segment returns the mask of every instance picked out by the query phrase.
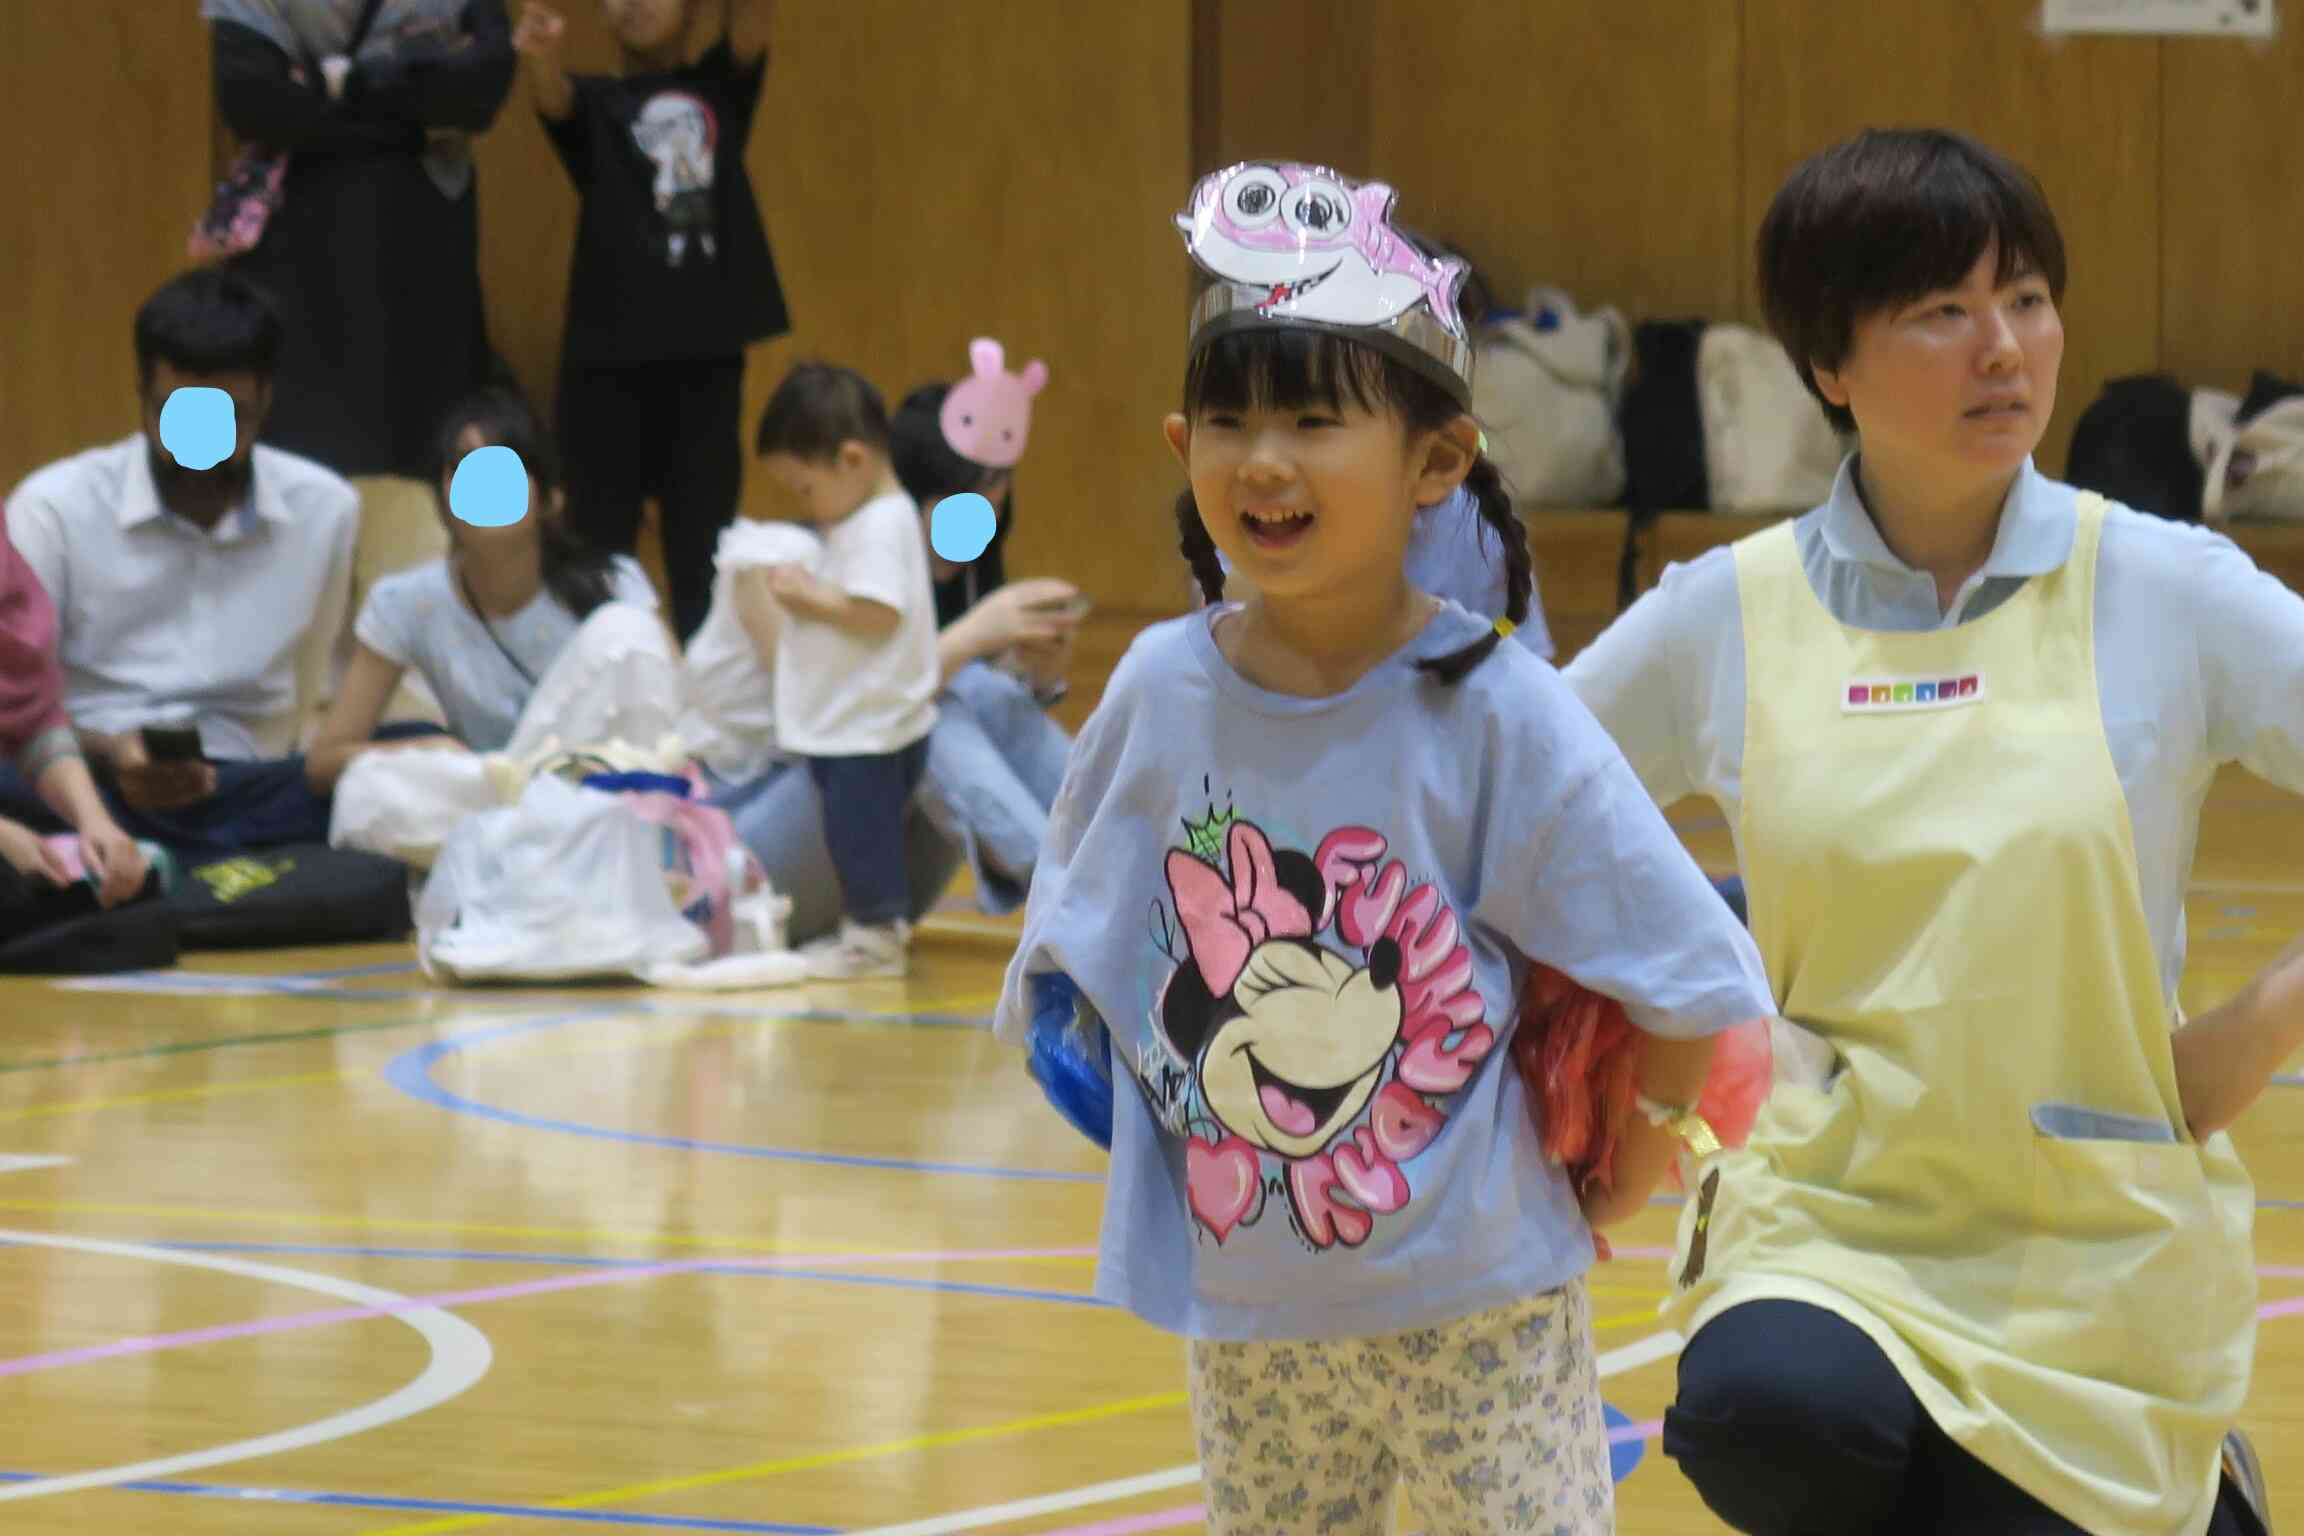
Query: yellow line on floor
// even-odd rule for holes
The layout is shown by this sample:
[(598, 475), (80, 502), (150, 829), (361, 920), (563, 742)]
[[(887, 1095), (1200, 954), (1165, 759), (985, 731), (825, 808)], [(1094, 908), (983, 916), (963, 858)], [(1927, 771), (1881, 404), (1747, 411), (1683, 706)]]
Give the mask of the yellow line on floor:
[(333, 1071), (267, 1078), (243, 1079), (186, 1088), (40, 1104), (0, 1111), (0, 1123), (91, 1112), (106, 1109), (193, 1100), (267, 1091), (279, 1088), (341, 1082), (345, 1074)]
[[(919, 1245), (897, 1248), (839, 1240), (799, 1243), (720, 1234), (614, 1229), (541, 1227), (423, 1219), (336, 1215), (324, 1212), (214, 1208), (181, 1204), (141, 1204), (3, 1199), (0, 1210), (50, 1215), (88, 1215), (195, 1220), (233, 1226), (285, 1227), (302, 1229), (398, 1232), (417, 1231), (474, 1236), (529, 1238), (594, 1245), (643, 1245), (654, 1249), (729, 1251), (767, 1256), (845, 1252), (859, 1257), (919, 1251)], [(1091, 1256), (987, 1259), (982, 1262), (1089, 1267), (1097, 1261)]]
[[(630, 1485), (563, 1499), (544, 1501), (538, 1508), (569, 1511), (592, 1509), (642, 1498), (765, 1479), (786, 1474), (1031, 1433), (1181, 1405), (1189, 1401), (1186, 1393), (1170, 1393), (1122, 1400), (1085, 1409), (1033, 1417), (985, 1427), (939, 1432), (852, 1449), (765, 1461), (719, 1471)], [(476, 1515), (392, 1526), (373, 1532), (369, 1536), (439, 1536), (523, 1517)]]
[(1658, 1321), (1654, 1310), (1642, 1312), (1613, 1314), (1609, 1316), (1595, 1319), (1592, 1325), (1595, 1332), (1644, 1324), (1653, 1325)]

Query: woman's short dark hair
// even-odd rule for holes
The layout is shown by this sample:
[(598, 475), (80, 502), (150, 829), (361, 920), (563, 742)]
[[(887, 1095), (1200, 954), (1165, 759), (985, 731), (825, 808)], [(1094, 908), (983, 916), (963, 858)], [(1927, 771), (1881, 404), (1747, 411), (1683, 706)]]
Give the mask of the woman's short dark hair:
[(1851, 412), (1826, 400), (1814, 379), (1814, 369), (1836, 370), (1845, 363), (1860, 319), (1960, 284), (1982, 254), (1996, 243), (1999, 282), (2037, 274), (2061, 304), (2066, 282), (2066, 253), (2055, 217), (2035, 177), (2008, 157), (1964, 135), (1940, 130), (1869, 130), (1805, 160), (1786, 180), (1763, 219), (1757, 242), (1759, 292), (1770, 329), (1794, 360), (1803, 383), (1843, 433), (1856, 427)]
[(762, 456), (785, 454), (812, 464), (835, 458), (842, 444), (852, 440), (883, 454), (889, 446), (889, 423), (884, 401), (875, 386), (852, 369), (820, 361), (804, 361), (794, 366), (778, 386), (764, 410), (756, 435), (756, 450)]
[(283, 325), (273, 299), (261, 288), (232, 272), (209, 268), (190, 271), (171, 279), (147, 299), (134, 317), (134, 339), (141, 386), (149, 386), (155, 365), (161, 361), (186, 374), (207, 375), (247, 372), (266, 379), (273, 375), (283, 339)]

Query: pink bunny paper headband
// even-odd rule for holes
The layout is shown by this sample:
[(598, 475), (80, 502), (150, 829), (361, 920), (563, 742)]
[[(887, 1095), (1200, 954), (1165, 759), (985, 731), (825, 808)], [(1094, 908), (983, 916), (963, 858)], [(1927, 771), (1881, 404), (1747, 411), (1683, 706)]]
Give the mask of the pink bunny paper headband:
[(1005, 372), (1003, 345), (991, 338), (978, 338), (970, 344), (972, 374), (950, 387), (941, 408), (938, 423), (948, 447), (967, 460), (994, 469), (1012, 468), (1022, 457), (1028, 437), (1033, 397), (1043, 389), (1049, 376), (1046, 365), (1036, 358), (1019, 373)]
[(1468, 269), (1456, 257), (1429, 258), (1390, 222), (1396, 192), (1384, 183), (1354, 181), (1327, 167), (1290, 162), (1244, 162), (1202, 177), (1175, 222), (1195, 263), (1218, 280), (1194, 303), (1190, 347), (1196, 351), (1224, 333), (1247, 328), (1294, 327), (1330, 330), (1377, 347), (1440, 384), (1461, 404), (1470, 406), (1473, 351), (1456, 303)]

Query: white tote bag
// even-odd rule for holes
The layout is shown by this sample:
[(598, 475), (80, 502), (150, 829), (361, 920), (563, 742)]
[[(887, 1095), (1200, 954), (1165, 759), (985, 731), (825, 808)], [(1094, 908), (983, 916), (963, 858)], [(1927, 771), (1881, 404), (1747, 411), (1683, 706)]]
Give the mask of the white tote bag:
[(1476, 345), (1473, 408), (1488, 437), (1489, 454), (1501, 470), (1516, 502), (1524, 507), (1596, 508), (1618, 503), (1625, 487), (1624, 447), (1616, 419), (1631, 358), (1629, 326), (1614, 307), (1583, 315), (1561, 289), (1538, 287), (1527, 296), (1528, 317), (1497, 321), (1483, 327)]
[(1749, 327), (1731, 324), (1708, 325), (1700, 341), (1697, 368), (1706, 457), (1709, 507), (1716, 512), (1746, 515), (1803, 512), (1828, 499), (1840, 462), (1853, 446), (1838, 435), (1802, 383), (1786, 351), (1773, 338)]
[(2203, 521), (2220, 526), (2236, 521), (2304, 521), (2304, 397), (2290, 397), (2268, 406), (2243, 425), (2212, 427), (2204, 434), (2210, 438), (2203, 495)]

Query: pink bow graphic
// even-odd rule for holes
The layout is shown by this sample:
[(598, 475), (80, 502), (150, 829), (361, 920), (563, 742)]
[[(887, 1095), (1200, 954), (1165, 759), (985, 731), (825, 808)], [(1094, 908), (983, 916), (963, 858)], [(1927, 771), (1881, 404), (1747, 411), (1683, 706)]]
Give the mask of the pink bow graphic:
[(1170, 850), (1165, 870), (1181, 924), (1189, 939), (1190, 951), (1212, 996), (1228, 996), (1254, 948), (1272, 938), (1307, 938), (1314, 932), (1312, 914), (1277, 881), (1271, 846), (1260, 830), (1246, 823), (1233, 824), (1226, 844), (1231, 880), (1187, 851)]

